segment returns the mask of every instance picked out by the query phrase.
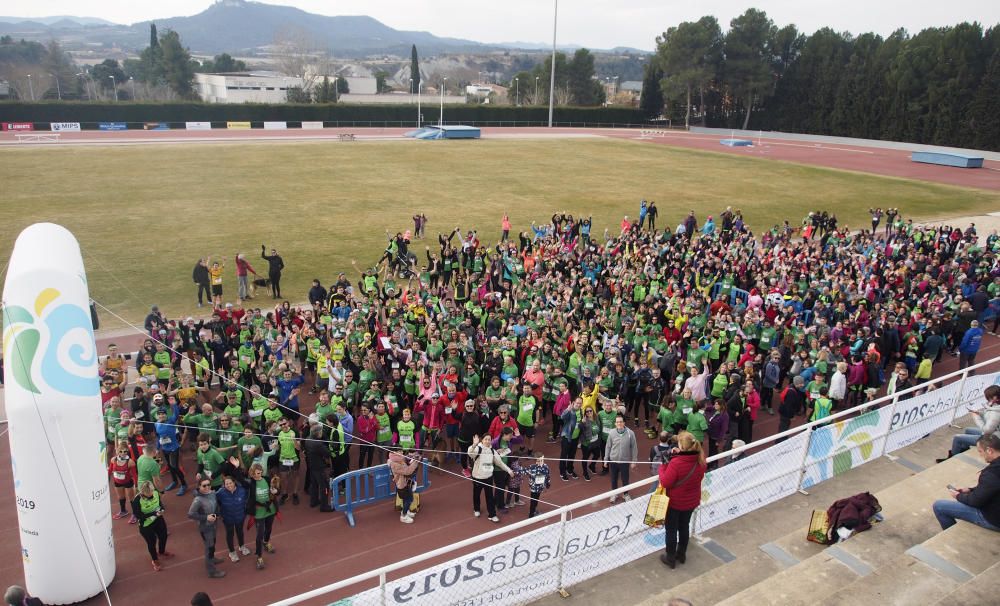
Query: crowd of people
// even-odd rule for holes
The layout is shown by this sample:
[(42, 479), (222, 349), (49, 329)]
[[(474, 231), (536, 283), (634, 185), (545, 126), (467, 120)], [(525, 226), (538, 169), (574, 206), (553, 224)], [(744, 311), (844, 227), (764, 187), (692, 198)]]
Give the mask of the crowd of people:
[[(637, 222), (624, 218), (619, 231), (594, 237), (591, 219), (560, 212), (512, 238), (510, 218), (503, 216), (496, 242), (488, 246), (477, 230), (456, 228), (426, 241), (426, 214), (414, 215), (414, 230), (391, 235), (378, 265), (341, 274), (329, 286), (315, 279), (304, 307), (283, 301), (272, 309), (241, 304), (254, 295), (244, 279), (255, 272), (242, 255), (236, 257), (239, 299), (223, 303), (221, 263), (204, 258), (194, 270), (200, 305), (206, 284), (214, 305), (209, 319), (171, 320), (154, 307), (144, 323), (149, 336), (134, 361), (110, 347), (101, 369), (109, 444), (116, 445), (109, 469), (122, 517), (139, 526), (156, 571), (170, 555), (161, 495), (194, 492), (188, 511), (204, 540), (207, 575), (223, 577), (215, 551), (217, 527), (224, 527), (230, 561), (254, 552), (257, 568), (264, 568), (274, 517), (281, 508), (300, 505), (300, 491), (321, 512), (330, 510), (330, 477), (388, 461), (401, 502), (400, 523), (414, 523), (413, 489), (419, 459), (470, 480), (474, 515), (479, 518), (483, 499), (491, 522), (520, 504), (533, 516), (556, 474), (563, 483), (609, 475), (612, 489), (627, 485), (638, 462), (660, 464), (660, 482), (681, 492), (670, 512), (665, 564), (684, 563), (688, 523), (708, 455), (752, 442), (759, 414), (778, 415), (785, 430), (799, 417), (819, 421), (835, 411), (866, 402), (883, 390), (900, 391), (927, 381), (944, 355), (961, 355), (962, 365), (974, 364), (986, 322), (1000, 322), (990, 309), (1000, 297), (1000, 239), (994, 232), (981, 244), (974, 228), (927, 227), (903, 219), (898, 211), (872, 213), (872, 229), (851, 230), (826, 211), (810, 212), (797, 229), (787, 222), (754, 233), (738, 209), (729, 208), (700, 224), (693, 209), (672, 229), (657, 230), (655, 203), (642, 202)], [(281, 257), (263, 247), (273, 297), (280, 297)], [(248, 520), (257, 528), (253, 550), (243, 539)], [(638, 433), (655, 443), (648, 456)], [(140, 379), (129, 383), (130, 364)], [(545, 461), (559, 459), (554, 472)]]

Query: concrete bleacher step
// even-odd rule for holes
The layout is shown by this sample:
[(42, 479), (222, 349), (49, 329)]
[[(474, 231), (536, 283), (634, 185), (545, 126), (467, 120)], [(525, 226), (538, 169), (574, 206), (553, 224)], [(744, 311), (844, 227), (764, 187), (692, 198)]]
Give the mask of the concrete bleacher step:
[[(717, 583), (728, 590), (715, 593), (705, 604), (813, 604), (819, 596), (828, 595), (892, 561), (907, 549), (932, 537), (939, 529), (930, 509), (932, 500), (926, 495), (938, 492), (948, 495), (944, 488), (948, 483), (965, 486), (974, 484), (978, 470), (971, 459), (956, 458), (930, 468), (875, 493), (883, 508), (884, 521), (844, 542), (828, 547), (807, 542), (805, 526), (773, 542), (760, 547), (777, 565), (757, 571), (747, 583), (747, 575), (738, 572), (752, 569), (749, 562), (741, 564), (731, 563), (732, 571), (721, 571)], [(693, 593), (677, 595), (699, 595), (701, 579), (694, 579), (688, 588)]]
[(1000, 562), (997, 562), (968, 582), (963, 584), (935, 603), (941, 606), (951, 606), (958, 605), (969, 606), (995, 604), (1000, 598)]
[[(911, 547), (869, 575), (857, 579), (849, 585), (819, 601), (819, 606), (837, 606), (843, 604), (880, 604), (905, 606), (936, 603), (966, 584), (985, 574), (1000, 561), (1000, 541), (993, 532), (962, 522), (948, 529), (937, 532), (926, 540)], [(949, 602), (968, 605), (998, 603), (995, 592), (993, 599), (986, 601), (967, 601)], [(996, 577), (992, 579), (996, 589)]]

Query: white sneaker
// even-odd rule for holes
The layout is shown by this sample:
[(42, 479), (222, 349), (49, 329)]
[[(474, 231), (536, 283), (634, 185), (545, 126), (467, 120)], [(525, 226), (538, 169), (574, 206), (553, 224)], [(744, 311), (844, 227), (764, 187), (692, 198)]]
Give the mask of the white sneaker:
[(412, 519), (415, 518), (416, 512), (409, 510), (405, 515), (410, 518)]
[(499, 517), (495, 516), (491, 517), (490, 516), (489, 520), (494, 523), (499, 523), (500, 521)]
[(626, 493), (623, 498), (623, 500), (627, 502), (631, 500), (631, 499), (630, 495)]
[(229, 555), (229, 559), (233, 562), (238, 562), (240, 558), (236, 551), (231, 551), (227, 554)]
[(246, 556), (250, 555), (250, 548), (245, 545), (244, 545), (240, 547), (240, 552), (241, 554)]
[(401, 515), (399, 520), (403, 523), (408, 524), (412, 524), (414, 520), (411, 518), (405, 515)]
[(474, 511), (474, 517), (478, 518), (482, 514), (478, 511)]

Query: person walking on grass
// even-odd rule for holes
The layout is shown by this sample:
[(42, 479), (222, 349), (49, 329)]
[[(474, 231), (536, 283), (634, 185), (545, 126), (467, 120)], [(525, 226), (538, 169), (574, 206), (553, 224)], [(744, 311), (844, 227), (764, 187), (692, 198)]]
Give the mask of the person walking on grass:
[[(624, 417), (620, 413), (615, 419), (615, 427), (608, 434), (604, 455), (605, 463), (610, 469), (612, 490), (618, 489), (620, 483), (624, 486), (629, 484), (629, 475), (630, 469), (635, 467), (638, 456), (638, 450), (636, 438), (634, 432), (626, 426)], [(624, 501), (631, 500), (630, 494), (626, 491), (623, 496)], [(613, 495), (610, 499), (610, 503), (615, 503), (618, 495)]]
[(268, 277), (272, 293), (272, 299), (281, 299), (281, 292), (280, 283), (282, 272), (285, 266), (282, 258), (274, 248), (272, 248), (269, 255), (265, 254), (266, 248), (262, 243), (261, 253), (261, 257), (268, 262), (269, 266), (268, 271)]

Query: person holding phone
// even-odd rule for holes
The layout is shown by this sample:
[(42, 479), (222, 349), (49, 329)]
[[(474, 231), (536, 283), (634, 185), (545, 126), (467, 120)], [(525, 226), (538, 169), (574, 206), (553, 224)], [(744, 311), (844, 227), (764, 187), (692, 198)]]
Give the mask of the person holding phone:
[(216, 568), (216, 564), (221, 563), (221, 559), (215, 558), (215, 552), (217, 524), (220, 510), (216, 493), (212, 484), (212, 480), (207, 477), (202, 477), (199, 481), (196, 494), (188, 510), (187, 517), (198, 523), (199, 532), (205, 548), (205, 564), (207, 573), (210, 578), (223, 578), (227, 573)]
[(951, 448), (946, 457), (935, 460), (940, 463), (967, 450), (976, 444), (980, 436), (992, 434), (1000, 429), (1000, 385), (991, 385), (984, 390), (984, 396), (987, 401), (986, 405), (983, 409), (978, 411), (969, 407), (968, 410), (971, 415), (976, 427), (965, 429), (963, 433), (953, 436)]
[(946, 529), (954, 525), (959, 519), (969, 522), (986, 529), (1000, 532), (1000, 433), (992, 433), (981, 436), (977, 441), (977, 452), (988, 465), (980, 472), (979, 481), (975, 487), (957, 488), (952, 485), (947, 486), (952, 498), (939, 500), (933, 503), (932, 509), (942, 529)]

